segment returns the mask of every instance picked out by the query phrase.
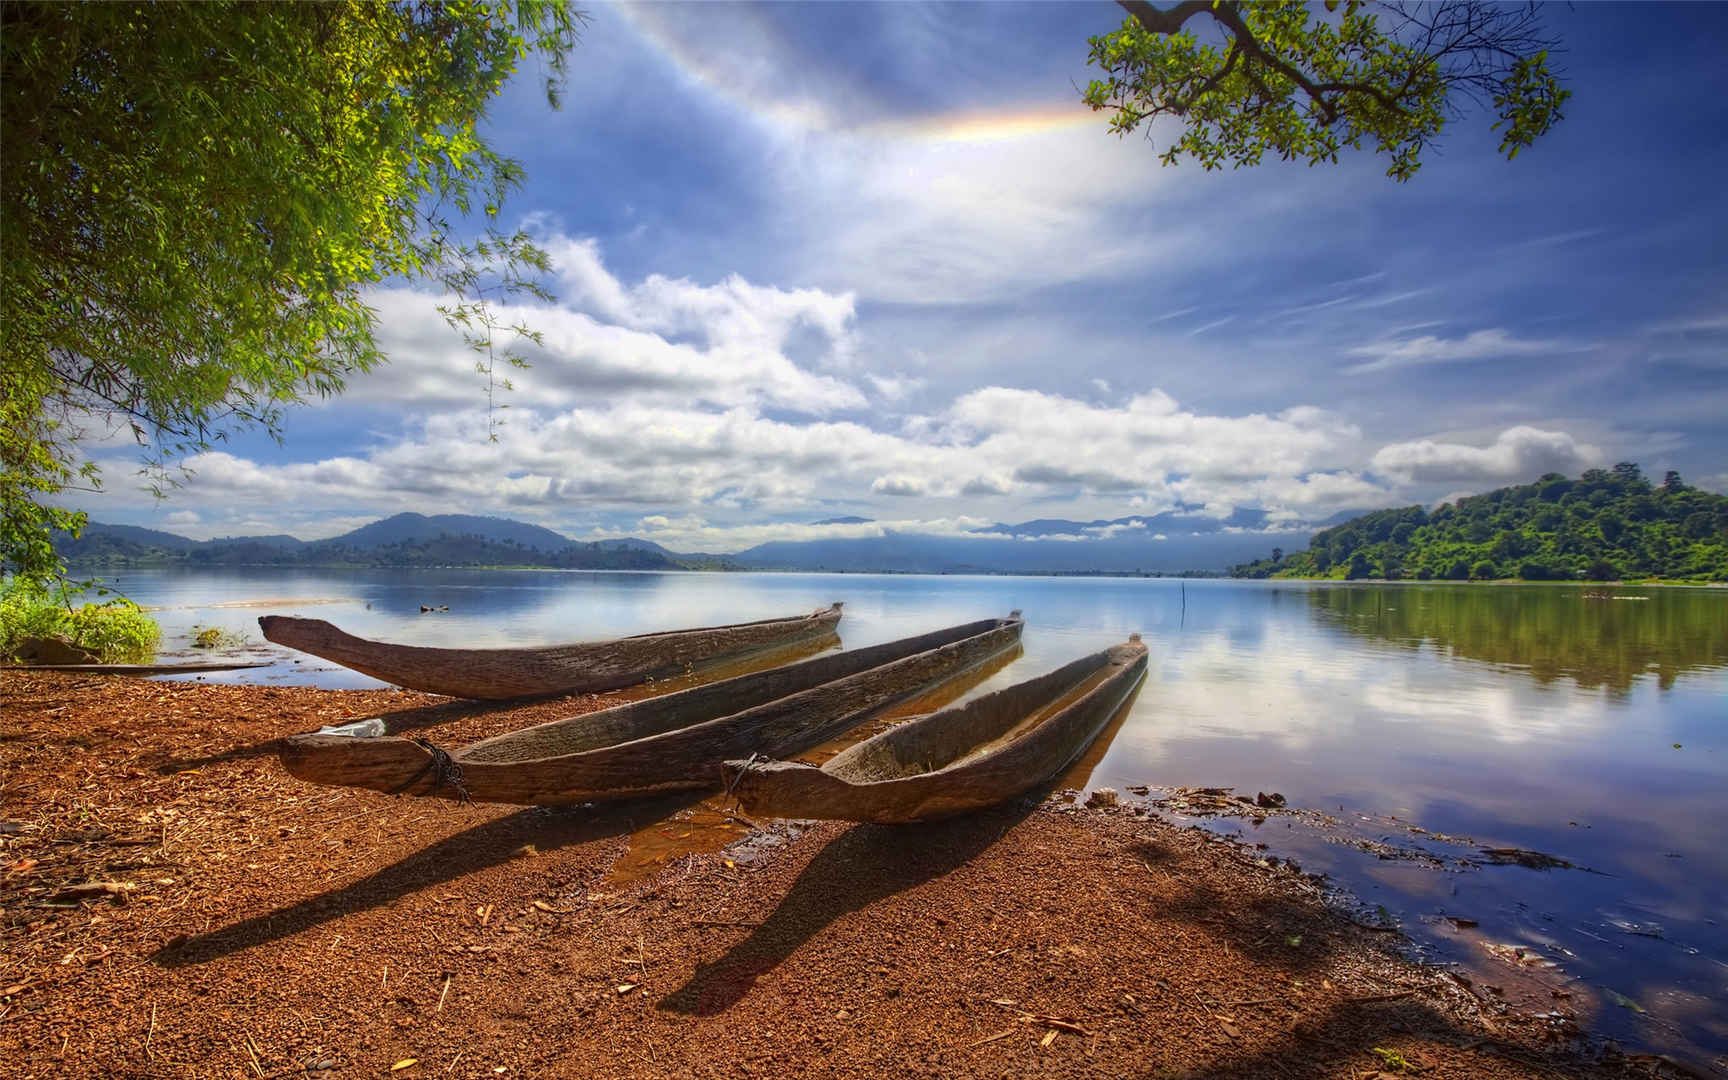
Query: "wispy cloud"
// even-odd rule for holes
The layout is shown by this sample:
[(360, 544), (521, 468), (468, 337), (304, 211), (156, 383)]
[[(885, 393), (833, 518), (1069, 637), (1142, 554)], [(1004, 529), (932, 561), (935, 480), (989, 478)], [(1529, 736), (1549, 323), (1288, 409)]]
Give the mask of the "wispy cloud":
[(1709, 336), (1728, 331), (1728, 313), (1661, 322), (1650, 327), (1650, 332), (1662, 335), (1700, 335)]
[(1200, 310), (1197, 306), (1188, 306), (1156, 316), (1147, 321), (1147, 325), (1155, 325), (1182, 317)]
[(1405, 302), (1432, 293), (1436, 290), (1429, 287), (1415, 289), (1369, 297), (1358, 301), (1351, 306), (1355, 309), (1364, 310), (1370, 310)]
[(1450, 339), (1427, 335), (1399, 340), (1384, 340), (1352, 348), (1346, 351), (1346, 355), (1365, 359), (1343, 369), (1344, 374), (1356, 375), (1426, 365), (1468, 362), (1509, 356), (1566, 353), (1594, 347), (1557, 340), (1518, 339), (1502, 328), (1491, 328), (1472, 332), (1464, 337)]
[(1609, 231), (1603, 228), (1591, 228), (1587, 229), (1566, 231), (1515, 242), (1507, 245), (1508, 250), (1553, 247), (1585, 240), (1602, 234)]
[(1195, 337), (1235, 321), (1237, 315), (1229, 315), (1207, 323), (1187, 331), (1187, 337)]
[(1317, 302), (1286, 308), (1276, 313), (1279, 317), (1317, 311), (1349, 303), (1356, 298), (1353, 294)]

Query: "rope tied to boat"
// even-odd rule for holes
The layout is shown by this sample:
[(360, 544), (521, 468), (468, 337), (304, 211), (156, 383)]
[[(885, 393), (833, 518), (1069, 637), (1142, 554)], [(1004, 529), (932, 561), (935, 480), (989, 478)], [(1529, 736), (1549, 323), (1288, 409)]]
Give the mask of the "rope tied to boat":
[(425, 739), (416, 737), (411, 740), (431, 755), (425, 764), (409, 779), (387, 793), (393, 795), (405, 792), (416, 784), (429, 772), (435, 772), (436, 782), (428, 794), (435, 794), (446, 787), (453, 789), (462, 805), (472, 805), (472, 799), (463, 784), (464, 775), (461, 766), (455, 762), (449, 753)]
[(723, 795), (727, 798), (731, 798), (737, 785), (748, 771), (759, 761), (766, 762), (772, 759), (758, 752), (753, 752), (743, 763), (743, 768), (736, 770), (735, 774), (726, 784)]

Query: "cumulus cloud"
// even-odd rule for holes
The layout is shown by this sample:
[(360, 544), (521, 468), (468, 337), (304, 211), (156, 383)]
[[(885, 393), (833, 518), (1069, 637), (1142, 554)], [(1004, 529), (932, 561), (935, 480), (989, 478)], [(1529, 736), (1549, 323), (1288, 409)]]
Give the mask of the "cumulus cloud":
[(199, 506), (373, 508), (379, 511), (456, 509), (523, 516), (550, 523), (633, 507), (652, 518), (705, 509), (768, 516), (824, 504), (864, 506), (872, 499), (892, 498), (918, 504), (921, 520), (961, 516), (977, 498), (1103, 499), (1150, 509), (1203, 501), (1214, 516), (1227, 517), (1236, 506), (1275, 507), (1297, 519), (1342, 505), (1384, 502), (1387, 493), (1357, 474), (1337, 471), (1336, 461), (1357, 452), (1358, 431), (1331, 412), (1306, 406), (1272, 415), (1217, 416), (1186, 409), (1167, 395), (1152, 391), (1111, 407), (1033, 391), (991, 387), (967, 395), (895, 433), (856, 421), (769, 416), (749, 404), (723, 408), (638, 402), (638, 396), (558, 410), (519, 409), (490, 442), (481, 417), (445, 412), (422, 420), (404, 437), (363, 453), (333, 455), (313, 462), (266, 464), (222, 450), (190, 458), (193, 477), (176, 497)]
[(1012, 482), (1007, 476), (991, 475), (973, 477), (962, 484), (959, 492), (962, 496), (975, 497), (1007, 495), (1011, 489)]
[(1130, 521), (1113, 523), (1108, 525), (1087, 527), (1083, 532), (1100, 539), (1112, 539), (1125, 533), (1135, 533), (1144, 532), (1147, 527), (1145, 520), (1135, 519)]
[(898, 402), (925, 386), (926, 380), (920, 377), (905, 375), (890, 375), (870, 373), (864, 377), (880, 397), (889, 402)]
[[(627, 393), (636, 401), (695, 402), (719, 407), (768, 406), (820, 415), (864, 407), (867, 395), (839, 373), (850, 365), (856, 345), (852, 295), (755, 285), (734, 274), (710, 285), (656, 274), (629, 285), (608, 270), (595, 239), (553, 235), (541, 241), (552, 259), (561, 298), (556, 304), (502, 305), (497, 314), (504, 323), (533, 325), (544, 344), (518, 342), (506, 331), (498, 345), (514, 345), (532, 366), (508, 372), (516, 390), (503, 395), (506, 403), (547, 408), (570, 407)], [(378, 313), (378, 339), (393, 361), (387, 368), (352, 379), (345, 400), (388, 403), (398, 408), (441, 409), (473, 405), (484, 393), (474, 369), (475, 354), (435, 310), (448, 299), (405, 287), (376, 290), (368, 299)]]
[[(546, 337), (519, 381), (506, 426), (489, 430), (474, 384), (471, 353), (437, 324), (433, 297), (403, 289), (383, 290), (374, 297), (391, 366), (356, 381), (347, 398), (400, 409), (400, 428), (317, 460), (270, 464), (228, 451), (205, 452), (187, 461), (194, 475), (176, 499), (209, 523), (239, 514), (305, 523), (291, 512), (319, 507), (331, 516), (458, 509), (526, 517), (555, 527), (598, 515), (635, 513), (654, 528), (698, 515), (773, 518), (824, 506), (863, 508), (885, 499), (912, 509), (887, 516), (910, 521), (958, 520), (982, 498), (1002, 517), (1063, 502), (1082, 520), (1197, 503), (1221, 520), (1240, 507), (1267, 508), (1281, 524), (1313, 519), (1343, 507), (1386, 505), (1393, 493), (1360, 471), (1361, 431), (1335, 412), (1304, 404), (1274, 413), (1219, 414), (1190, 409), (1159, 389), (1097, 402), (1026, 388), (987, 385), (898, 418), (892, 431), (866, 419), (864, 385), (882, 400), (926, 389), (916, 377), (873, 370), (860, 352), (851, 295), (755, 284), (734, 275), (710, 284), (656, 275), (627, 283), (610, 270), (593, 240), (556, 236), (547, 241), (567, 297), (556, 305), (502, 313), (529, 319)], [(1416, 475), (1429, 465), (1387, 447), (1381, 473)]]
[(735, 552), (769, 542), (875, 538), (898, 533), (973, 539), (1000, 539), (1000, 534), (979, 531), (989, 524), (988, 520), (964, 515), (938, 518), (908, 518), (876, 521), (817, 524), (798, 522), (767, 522), (743, 524), (713, 522), (700, 515), (649, 515), (628, 526), (595, 528), (582, 537), (587, 540), (614, 539), (631, 537), (648, 539), (677, 551)]
[(1373, 454), (1372, 469), (1408, 483), (1431, 484), (1527, 481), (1547, 472), (1573, 474), (1604, 463), (1604, 454), (1598, 447), (1580, 442), (1567, 432), (1519, 426), (1504, 430), (1490, 445), (1483, 447), (1426, 439), (1385, 445)]
[(878, 477), (873, 482), (871, 488), (873, 493), (895, 496), (914, 496), (926, 494), (925, 483), (917, 477), (900, 474)]
[(1295, 477), (1344, 463), (1361, 435), (1357, 428), (1332, 412), (1303, 406), (1273, 415), (1215, 416), (1184, 409), (1169, 395), (1156, 391), (1134, 396), (1121, 405), (1098, 405), (1044, 392), (990, 386), (962, 396), (937, 420), (937, 439), (972, 464), (988, 464), (988, 475), (1009, 476), (1016, 483), (1053, 491), (1123, 492), (1168, 491), (1187, 481), (1207, 482), (1220, 491), (1269, 476)]
[(1443, 338), (1433, 335), (1383, 340), (1348, 349), (1345, 355), (1362, 358), (1361, 362), (1345, 367), (1345, 374), (1362, 374), (1417, 366), (1474, 361), (1510, 356), (1552, 354), (1578, 351), (1580, 346), (1562, 341), (1515, 338), (1502, 328), (1491, 328), (1472, 332), (1461, 338)]

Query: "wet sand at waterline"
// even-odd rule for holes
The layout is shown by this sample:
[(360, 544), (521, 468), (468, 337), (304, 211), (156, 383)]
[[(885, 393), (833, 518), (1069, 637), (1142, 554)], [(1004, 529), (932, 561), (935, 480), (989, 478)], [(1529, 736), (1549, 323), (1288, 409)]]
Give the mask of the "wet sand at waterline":
[(1315, 880), (1240, 847), (1123, 807), (1084, 809), (1054, 798), (942, 823), (900, 828), (750, 823), (689, 800), (550, 810), (464, 806), (298, 783), (277, 766), (271, 744), (286, 734), (375, 714), (448, 745), (615, 701), (587, 695), (516, 707), (457, 703), (412, 693), (148, 682), (130, 678), (11, 672), (0, 691), (6, 826), (0, 836), (0, 1051), (10, 1076), (1175, 1076), (1360, 1077), (1409, 1067), (1424, 1076), (1486, 1077), (1651, 1075), (1652, 1059), (1604, 1059), (1576, 1034), (1589, 1024), (1588, 1005), (1562, 1003), (1547, 1017), (1512, 1009), (1483, 988), (1401, 958), (1395, 940), (1327, 907)]

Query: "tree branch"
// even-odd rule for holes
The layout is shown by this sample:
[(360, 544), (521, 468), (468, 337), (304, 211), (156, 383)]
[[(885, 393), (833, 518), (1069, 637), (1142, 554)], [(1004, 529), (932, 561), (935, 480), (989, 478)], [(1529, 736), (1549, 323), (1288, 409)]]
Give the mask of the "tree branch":
[(1333, 82), (1316, 84), (1297, 68), (1269, 52), (1259, 41), (1238, 11), (1238, 0), (1187, 0), (1167, 10), (1155, 9), (1147, 0), (1118, 0), (1118, 4), (1150, 32), (1169, 35), (1179, 32), (1187, 20), (1200, 13), (1208, 14), (1230, 31), (1233, 38), (1233, 50), (1238, 47), (1253, 59), (1288, 79), (1303, 91), (1319, 109), (1327, 123), (1333, 123), (1338, 117), (1338, 103), (1327, 95), (1359, 93), (1373, 97), (1384, 109), (1402, 116), (1408, 114), (1396, 98), (1370, 83)]
[(1139, 22), (1149, 32), (1168, 35), (1178, 33), (1187, 20), (1198, 14), (1211, 11), (1213, 6), (1211, 0), (1186, 0), (1169, 9), (1157, 9), (1147, 0), (1117, 0), (1118, 4)]

